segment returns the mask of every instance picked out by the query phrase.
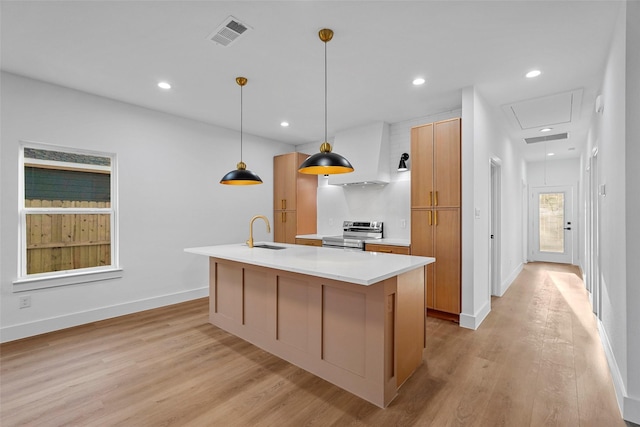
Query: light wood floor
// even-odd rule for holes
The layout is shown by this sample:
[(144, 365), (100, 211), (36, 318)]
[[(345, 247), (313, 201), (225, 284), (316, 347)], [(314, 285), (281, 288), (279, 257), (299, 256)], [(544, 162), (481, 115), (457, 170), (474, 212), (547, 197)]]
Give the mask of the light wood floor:
[(491, 313), (477, 331), (463, 329), (452, 323), (429, 318), (427, 324), (427, 348), (423, 365), (402, 388), (399, 395), (385, 411), (376, 407), (207, 323), (207, 299), (198, 300), (1, 345), (1, 426), (183, 426), (493, 426), (624, 426), (617, 409), (612, 383), (582, 282), (574, 267), (537, 263), (527, 265), (503, 298), (493, 298)]

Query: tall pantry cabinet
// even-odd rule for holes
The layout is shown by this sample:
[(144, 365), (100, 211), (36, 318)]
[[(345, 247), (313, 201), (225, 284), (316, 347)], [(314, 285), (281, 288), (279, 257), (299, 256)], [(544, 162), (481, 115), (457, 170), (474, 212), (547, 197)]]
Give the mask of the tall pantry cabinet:
[(315, 234), (317, 230), (317, 190), (318, 180), (316, 175), (301, 174), (297, 171), (300, 165), (310, 155), (297, 152), (274, 156), (274, 242), (295, 244), (295, 236), (302, 234)]
[(412, 254), (417, 255), (435, 257), (437, 261), (426, 267), (427, 288), (426, 297), (427, 314), (458, 320), (461, 309), (461, 125), (461, 118), (456, 118), (414, 127), (411, 132), (411, 232)]

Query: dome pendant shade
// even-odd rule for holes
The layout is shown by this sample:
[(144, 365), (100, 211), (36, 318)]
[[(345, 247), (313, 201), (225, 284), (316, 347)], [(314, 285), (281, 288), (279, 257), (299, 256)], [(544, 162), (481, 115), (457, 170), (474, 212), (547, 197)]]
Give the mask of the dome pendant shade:
[(259, 176), (253, 172), (246, 169), (246, 165), (242, 162), (237, 163), (237, 169), (229, 172), (221, 179), (220, 183), (228, 185), (251, 185), (262, 184), (263, 182)]
[(331, 152), (331, 145), (326, 142), (321, 145), (320, 152), (307, 158), (300, 166), (298, 171), (305, 174), (322, 175), (348, 173), (353, 171), (354, 169), (348, 160), (339, 154)]
[(240, 87), (241, 91), (240, 100), (240, 161), (237, 165), (237, 169), (229, 172), (220, 180), (220, 184), (231, 185), (251, 185), (262, 184), (263, 182), (259, 176), (253, 172), (246, 169), (246, 165), (242, 160), (243, 125), (243, 107), (242, 88), (246, 85), (248, 80), (244, 77), (237, 77), (236, 82)]
[(332, 146), (327, 142), (327, 53), (326, 44), (332, 39), (334, 34), (332, 30), (326, 28), (320, 30), (318, 34), (320, 39), (325, 44), (325, 57), (324, 66), (325, 64), (324, 101), (325, 115), (324, 120), (325, 140), (320, 148), (320, 152), (308, 157), (300, 166), (298, 170), (302, 174), (321, 175), (339, 174), (353, 172), (354, 168), (348, 160), (339, 154), (332, 152)]

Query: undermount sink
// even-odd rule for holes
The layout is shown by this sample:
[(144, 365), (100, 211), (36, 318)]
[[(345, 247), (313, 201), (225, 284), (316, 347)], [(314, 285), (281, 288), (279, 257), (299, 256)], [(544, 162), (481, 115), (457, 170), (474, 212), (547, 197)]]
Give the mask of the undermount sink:
[(277, 250), (286, 249), (286, 247), (272, 245), (264, 244), (256, 244), (252, 247), (257, 248), (262, 248), (266, 249)]

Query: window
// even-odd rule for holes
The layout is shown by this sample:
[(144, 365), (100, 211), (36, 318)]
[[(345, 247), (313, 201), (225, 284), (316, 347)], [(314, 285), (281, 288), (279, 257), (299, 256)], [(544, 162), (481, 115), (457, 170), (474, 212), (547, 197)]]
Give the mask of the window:
[(116, 167), (115, 154), (86, 151), (40, 144), (22, 143), (20, 158), (20, 255), (19, 278), (14, 282), (17, 291), (106, 279), (120, 276), (109, 274), (119, 270), (117, 254)]

